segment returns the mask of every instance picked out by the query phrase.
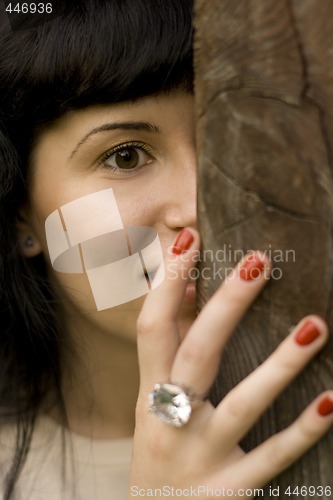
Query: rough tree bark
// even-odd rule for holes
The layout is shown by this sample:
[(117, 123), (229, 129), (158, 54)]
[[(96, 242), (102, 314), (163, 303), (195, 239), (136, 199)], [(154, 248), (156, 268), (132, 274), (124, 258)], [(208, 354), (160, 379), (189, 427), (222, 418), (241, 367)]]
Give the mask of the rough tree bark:
[[(195, 54), (199, 168), (199, 221), (204, 250), (211, 249), (217, 258), (211, 261), (209, 252), (199, 266), (211, 269), (210, 278), (201, 279), (199, 286), (199, 307), (203, 304), (218, 286), (226, 268), (233, 267), (240, 254), (236, 251), (254, 249), (266, 250), (272, 258), (275, 275), (233, 336), (222, 359), (223, 372), (211, 396), (217, 400), (265, 359), (285, 336), (291, 327), (306, 314), (315, 313), (324, 317), (333, 326), (332, 304), (333, 260), (332, 237), (333, 205), (332, 159), (333, 143), (333, 0), (197, 0)], [(267, 412), (242, 444), (248, 450), (291, 422), (320, 391), (333, 386), (333, 346), (331, 341), (325, 350)], [(274, 484), (280, 486), (280, 499), (294, 498), (283, 493), (288, 486), (315, 485), (333, 485), (333, 433), (330, 433), (298, 463), (278, 478)], [(314, 498), (308, 494), (301, 498)]]

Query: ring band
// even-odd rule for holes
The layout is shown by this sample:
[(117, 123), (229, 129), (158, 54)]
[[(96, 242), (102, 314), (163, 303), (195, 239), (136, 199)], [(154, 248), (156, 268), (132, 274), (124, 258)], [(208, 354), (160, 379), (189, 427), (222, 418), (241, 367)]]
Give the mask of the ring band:
[(187, 389), (178, 384), (170, 383), (157, 383), (149, 395), (149, 411), (153, 413), (162, 421), (168, 425), (179, 428), (187, 424), (191, 416), (193, 408), (193, 403), (198, 400), (202, 401), (202, 398), (196, 396), (193, 391)]

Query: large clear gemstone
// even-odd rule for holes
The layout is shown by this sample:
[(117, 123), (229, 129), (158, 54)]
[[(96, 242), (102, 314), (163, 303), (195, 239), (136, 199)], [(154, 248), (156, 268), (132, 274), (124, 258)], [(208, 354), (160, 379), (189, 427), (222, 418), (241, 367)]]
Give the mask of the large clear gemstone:
[(156, 384), (153, 391), (150, 393), (149, 398), (150, 411), (154, 413), (165, 423), (173, 426), (180, 427), (187, 423), (191, 414), (191, 406), (189, 397), (186, 394), (184, 390), (177, 386), (172, 384)]

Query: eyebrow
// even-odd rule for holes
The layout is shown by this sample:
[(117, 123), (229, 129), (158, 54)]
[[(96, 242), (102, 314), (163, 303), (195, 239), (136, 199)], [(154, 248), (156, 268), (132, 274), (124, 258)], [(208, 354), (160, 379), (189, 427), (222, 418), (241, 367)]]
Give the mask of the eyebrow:
[(159, 128), (153, 124), (149, 122), (118, 122), (114, 123), (108, 123), (96, 128), (95, 128), (82, 138), (71, 153), (69, 159), (70, 161), (73, 157), (81, 146), (93, 135), (103, 132), (117, 130), (129, 130), (144, 131), (152, 133), (160, 133)]

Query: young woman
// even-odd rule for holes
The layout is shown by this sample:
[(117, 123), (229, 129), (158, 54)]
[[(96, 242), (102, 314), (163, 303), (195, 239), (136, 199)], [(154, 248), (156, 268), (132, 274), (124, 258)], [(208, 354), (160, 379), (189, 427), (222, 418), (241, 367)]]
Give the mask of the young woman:
[[(60, 15), (46, 23), (14, 31), (4, 21), (0, 36), (0, 288), (1, 294), (0, 387), (1, 409), (0, 453), (1, 493), (4, 499), (117, 499), (168, 495), (218, 497), (223, 487), (228, 497), (255, 496), (255, 491), (298, 458), (327, 431), (333, 421), (333, 392), (321, 393), (293, 425), (246, 455), (237, 443), (284, 388), (325, 344), (328, 334), (324, 321), (312, 315), (302, 320), (269, 359), (223, 399), (216, 410), (205, 397), (215, 378), (221, 352), (237, 323), (268, 280), (270, 263), (258, 252), (244, 257), (196, 319), (194, 285), (186, 280), (200, 245), (196, 224), (195, 138), (192, 57), (192, 0), (114, 0), (86, 1), (82, 3), (65, 2)], [(86, 273), (56, 271), (46, 229), (51, 214), (64, 214), (67, 206), (112, 189), (114, 212), (124, 227), (153, 228), (161, 244), (164, 263), (154, 275), (155, 280), (165, 272), (165, 278), (147, 294), (98, 310)], [(86, 210), (77, 211), (79, 222), (74, 229), (91, 230), (109, 215), (105, 205), (98, 217)], [(101, 298), (118, 292), (100, 287), (102, 277), (96, 282)], [(178, 403), (170, 401), (175, 394)]]

